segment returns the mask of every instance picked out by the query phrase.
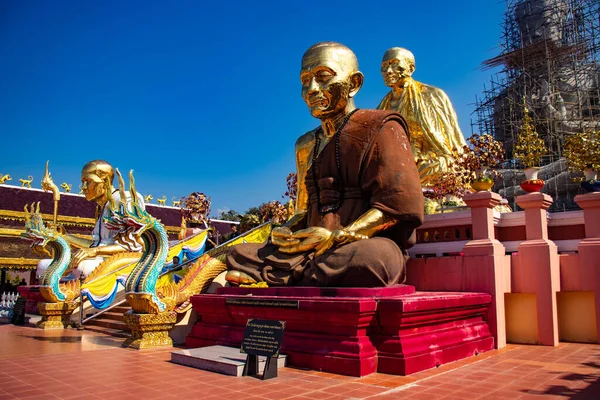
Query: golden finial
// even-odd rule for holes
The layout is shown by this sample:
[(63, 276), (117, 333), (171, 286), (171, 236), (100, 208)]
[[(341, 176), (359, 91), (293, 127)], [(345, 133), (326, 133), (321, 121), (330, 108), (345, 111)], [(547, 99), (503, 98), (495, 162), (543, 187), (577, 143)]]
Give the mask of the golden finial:
[(125, 208), (127, 204), (125, 189), (125, 184), (123, 178), (118, 169), (119, 168), (116, 168), (116, 172), (118, 179), (119, 186), (120, 202)]
[[(108, 202), (110, 211), (111, 210), (116, 210), (116, 203), (112, 194), (112, 187), (109, 179), (104, 179), (104, 183)], [(117, 169), (117, 173), (118, 175), (118, 171)]]
[(132, 203), (137, 204), (138, 202), (137, 196), (135, 188), (135, 184), (133, 172), (135, 171), (131, 170), (130, 171), (129, 175), (130, 181), (130, 186), (129, 190), (130, 190), (131, 199)]

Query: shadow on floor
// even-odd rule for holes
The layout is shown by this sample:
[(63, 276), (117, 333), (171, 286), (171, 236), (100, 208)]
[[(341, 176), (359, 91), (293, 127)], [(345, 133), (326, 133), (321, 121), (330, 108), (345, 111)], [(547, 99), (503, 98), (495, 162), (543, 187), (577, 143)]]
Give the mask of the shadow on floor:
[(21, 335), (22, 337), (29, 338), (40, 341), (52, 343), (79, 343), (85, 346), (85, 345), (90, 344), (98, 346), (117, 347), (121, 347), (123, 343), (123, 338), (95, 336), (41, 336), (25, 335)]
[(82, 341), (82, 338), (77, 336), (40, 336), (20, 335), (23, 337), (30, 338), (35, 340), (48, 342), (55, 343), (77, 343)]
[(523, 393), (538, 395), (542, 395), (563, 396), (570, 399), (577, 400), (596, 400), (600, 399), (600, 375), (590, 374), (569, 373), (559, 377), (561, 379), (567, 381), (575, 381), (589, 383), (585, 388), (573, 388), (563, 385), (554, 385), (541, 390), (522, 390)]

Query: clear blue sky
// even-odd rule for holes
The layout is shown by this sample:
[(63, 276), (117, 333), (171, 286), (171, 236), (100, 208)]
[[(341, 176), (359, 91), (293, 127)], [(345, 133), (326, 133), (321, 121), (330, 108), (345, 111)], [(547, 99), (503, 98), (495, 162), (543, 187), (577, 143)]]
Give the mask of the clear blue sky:
[(469, 136), (474, 100), (491, 74), (477, 70), (482, 61), (496, 55), (504, 3), (495, 0), (351, 1), (254, 1), (250, 2), (210, 1), (38, 1), (0, 0), (0, 173), (11, 173), (14, 185), (21, 176), (33, 175), (38, 189), (47, 158), (56, 184), (66, 181), (78, 187), (81, 165), (92, 159), (105, 159), (122, 170), (135, 169), (138, 190), (155, 198), (165, 195), (170, 200), (199, 190), (211, 196), (213, 213), (227, 208), (242, 212), (265, 201), (282, 199), (286, 175), (294, 169), (294, 143), (297, 137), (317, 125), (300, 97), (299, 67), (301, 56), (310, 45), (322, 41), (339, 41), (355, 51), (366, 82), (355, 100), (359, 108), (374, 108), (387, 92), (378, 70), (384, 50), (396, 46), (409, 48), (416, 55), (415, 79), (443, 88), (453, 101), (465, 136)]

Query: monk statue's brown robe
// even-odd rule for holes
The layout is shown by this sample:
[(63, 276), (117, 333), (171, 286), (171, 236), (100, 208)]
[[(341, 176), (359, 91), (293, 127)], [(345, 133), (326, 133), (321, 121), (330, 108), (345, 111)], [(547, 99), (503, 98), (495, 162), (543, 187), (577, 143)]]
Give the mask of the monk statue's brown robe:
[[(397, 220), (396, 224), (378, 236), (331, 248), (320, 256), (316, 256), (314, 251), (292, 254), (281, 253), (272, 243), (260, 244), (243, 244), (233, 247), (228, 254), (226, 261), (229, 269), (243, 271), (259, 282), (264, 281), (270, 286), (287, 285), (317, 286), (366, 287), (387, 286), (403, 282), (405, 278), (406, 249), (414, 244), (414, 229), (421, 225), (423, 218), (423, 199), (419, 175), (415, 164), (406, 130), (406, 124), (398, 113), (386, 111), (357, 110), (339, 134), (339, 156), (340, 166), (336, 165), (335, 135), (326, 145), (306, 174), (306, 187), (309, 197), (306, 223), (294, 229), (319, 226), (332, 231), (348, 226), (369, 209), (374, 208)], [(323, 212), (337, 205), (341, 205), (336, 211)], [(319, 128), (311, 133), (318, 134)]]

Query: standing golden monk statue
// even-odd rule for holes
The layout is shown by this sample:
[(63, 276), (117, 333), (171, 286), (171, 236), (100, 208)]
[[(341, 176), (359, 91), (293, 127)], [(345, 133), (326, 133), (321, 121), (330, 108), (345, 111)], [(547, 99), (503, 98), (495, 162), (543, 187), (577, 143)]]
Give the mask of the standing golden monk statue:
[(303, 98), (312, 116), (320, 120), (320, 126), (300, 137), (295, 144), (298, 179), (298, 194), (295, 215), (281, 227), (273, 229), (270, 241), (265, 244), (241, 244), (233, 247), (227, 255), (226, 261), (229, 271), (226, 278), (232, 284), (265, 283), (271, 286), (283, 285), (373, 287), (401, 283), (405, 277), (406, 251), (414, 242), (414, 229), (421, 225), (423, 218), (423, 199), (419, 177), (406, 133), (406, 123), (399, 113), (373, 110), (357, 110), (353, 99), (363, 85), (363, 74), (359, 71), (356, 56), (349, 48), (338, 43), (326, 42), (309, 47), (302, 58), (300, 76)]
[(415, 81), (412, 76), (415, 70), (415, 59), (413, 53), (403, 48), (395, 47), (386, 51), (382, 60), (381, 71), (385, 84), (392, 89), (383, 99), (377, 108), (381, 110), (390, 110), (399, 112), (407, 122), (413, 154), (420, 174), (421, 182), (424, 186), (431, 186), (439, 174), (447, 171), (457, 155), (466, 143), (458, 123), (456, 113), (446, 93), (441, 89)]

